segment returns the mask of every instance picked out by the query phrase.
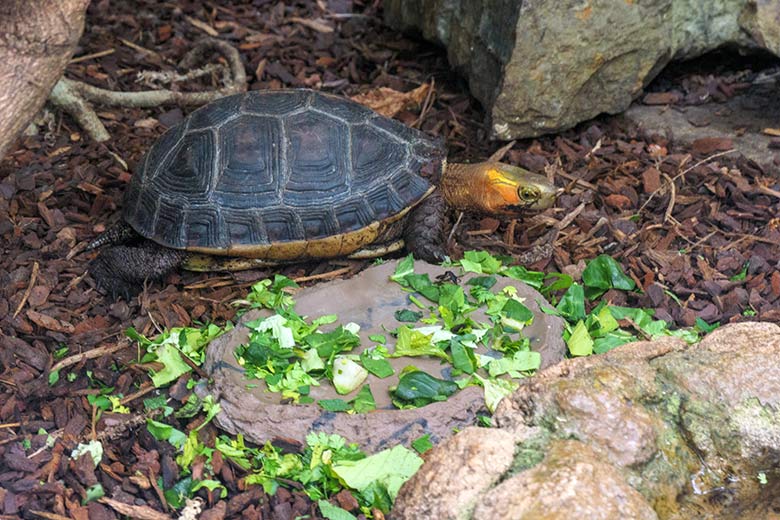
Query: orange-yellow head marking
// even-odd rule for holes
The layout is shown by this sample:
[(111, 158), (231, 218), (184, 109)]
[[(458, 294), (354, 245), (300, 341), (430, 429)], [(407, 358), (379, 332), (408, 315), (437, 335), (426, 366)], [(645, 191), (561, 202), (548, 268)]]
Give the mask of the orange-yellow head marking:
[(514, 213), (526, 210), (536, 210), (548, 208), (554, 203), (556, 191), (555, 187), (549, 183), (545, 177), (532, 173), (521, 168), (500, 163), (494, 163), (485, 170), (483, 185), (486, 210), (496, 213)]
[(542, 176), (518, 167), (497, 162), (486, 162), (473, 164), (454, 164), (448, 165), (442, 180), (442, 191), (451, 206), (458, 209), (471, 210), (492, 214), (517, 214), (527, 210), (541, 210), (549, 207), (554, 203), (557, 192), (556, 188)]

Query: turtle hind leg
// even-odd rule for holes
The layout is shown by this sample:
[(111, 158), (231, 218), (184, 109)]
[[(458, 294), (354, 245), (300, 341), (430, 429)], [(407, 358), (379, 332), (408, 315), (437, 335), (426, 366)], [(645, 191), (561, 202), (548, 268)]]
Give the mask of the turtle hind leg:
[(442, 195), (437, 190), (419, 204), (409, 215), (404, 231), (404, 241), (408, 250), (417, 258), (432, 263), (441, 263), (447, 255), (447, 235), (449, 224), (449, 209)]
[(128, 299), (141, 291), (146, 280), (157, 281), (181, 265), (188, 253), (181, 251), (165, 248), (153, 243), (144, 243), (136, 247), (121, 245), (105, 248), (100, 253), (90, 264), (89, 271), (96, 283), (98, 289), (107, 293), (115, 300), (118, 294)]

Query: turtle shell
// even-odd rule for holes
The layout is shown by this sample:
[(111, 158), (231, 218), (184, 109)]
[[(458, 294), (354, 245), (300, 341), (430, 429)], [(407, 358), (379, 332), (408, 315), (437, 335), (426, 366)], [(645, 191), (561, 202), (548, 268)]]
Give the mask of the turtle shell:
[(285, 90), (247, 93), (222, 98), (195, 111), (160, 137), (144, 158), (125, 194), (124, 219), (141, 235), (167, 247), (215, 254), (278, 259), (346, 255), (376, 240), (384, 226), (403, 217), (408, 210), (430, 193), (443, 168), (444, 148), (440, 141), (349, 100), (309, 90)]

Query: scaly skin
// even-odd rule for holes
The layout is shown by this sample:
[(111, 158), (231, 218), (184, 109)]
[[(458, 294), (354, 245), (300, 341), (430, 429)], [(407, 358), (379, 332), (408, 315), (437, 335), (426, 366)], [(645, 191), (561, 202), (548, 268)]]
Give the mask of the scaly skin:
[(413, 254), (415, 258), (432, 263), (441, 263), (447, 254), (447, 229), (449, 222), (448, 214), (449, 210), (446, 202), (440, 191), (436, 190), (413, 210), (408, 218), (404, 232), (404, 240), (407, 250)]
[(146, 280), (153, 281), (159, 280), (179, 267), (187, 256), (186, 252), (166, 248), (144, 239), (139, 246), (118, 245), (105, 248), (100, 253), (90, 264), (89, 270), (99, 289), (111, 295), (112, 299), (116, 299), (117, 295), (121, 295), (127, 300), (142, 290)]

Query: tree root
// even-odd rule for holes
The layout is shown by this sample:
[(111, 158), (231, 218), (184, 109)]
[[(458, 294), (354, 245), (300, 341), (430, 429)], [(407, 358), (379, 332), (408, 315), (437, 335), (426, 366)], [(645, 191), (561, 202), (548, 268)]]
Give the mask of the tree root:
[[(140, 108), (149, 108), (174, 103), (183, 106), (199, 106), (225, 96), (246, 91), (247, 81), (245, 70), (237, 50), (224, 41), (209, 38), (199, 42), (191, 51), (186, 54), (179, 64), (181, 69), (190, 69), (205, 58), (212, 51), (216, 51), (228, 61), (228, 71), (223, 66), (223, 87), (215, 90), (200, 92), (183, 92), (166, 89), (129, 92), (118, 92), (95, 87), (79, 81), (61, 78), (55, 86), (49, 98), (53, 105), (69, 113), (88, 134), (94, 140), (100, 142), (110, 139), (110, 135), (88, 102), (104, 105)], [(195, 69), (185, 74), (140, 72), (138, 77), (142, 81), (157, 81), (163, 83), (172, 83), (184, 81), (216, 71), (215, 65), (207, 66), (200, 69)]]

